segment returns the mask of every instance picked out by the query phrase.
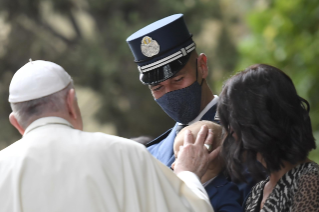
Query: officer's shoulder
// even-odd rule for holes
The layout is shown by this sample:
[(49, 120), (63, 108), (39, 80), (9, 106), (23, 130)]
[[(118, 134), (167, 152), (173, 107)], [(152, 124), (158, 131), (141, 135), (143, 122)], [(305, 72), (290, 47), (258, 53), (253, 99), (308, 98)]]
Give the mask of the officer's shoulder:
[(162, 140), (166, 139), (171, 132), (173, 128), (172, 128), (168, 130), (156, 138), (146, 144), (145, 146), (148, 147), (152, 146), (152, 145), (160, 143)]

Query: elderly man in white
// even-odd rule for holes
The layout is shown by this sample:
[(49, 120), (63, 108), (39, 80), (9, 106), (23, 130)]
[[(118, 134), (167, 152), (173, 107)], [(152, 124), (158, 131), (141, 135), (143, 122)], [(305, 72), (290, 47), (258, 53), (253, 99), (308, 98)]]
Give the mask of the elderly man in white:
[(212, 142), (212, 133), (204, 127), (194, 143), (190, 132), (184, 137), (188, 144), (181, 149), (178, 159), (175, 164), (175, 174), (151, 156), (145, 148), (141, 145), (126, 139), (101, 133), (90, 133), (82, 131), (82, 120), (71, 78), (61, 66), (48, 61), (30, 61), (16, 72), (11, 82), (9, 100), (13, 111), (9, 118), (11, 123), (24, 137), (0, 152), (0, 212), (91, 212), (104, 211), (116, 212), (120, 211), (127, 212), (203, 211), (213, 211), (206, 193), (199, 180), (206, 170), (208, 163), (216, 157), (216, 153), (208, 153), (203, 144)]

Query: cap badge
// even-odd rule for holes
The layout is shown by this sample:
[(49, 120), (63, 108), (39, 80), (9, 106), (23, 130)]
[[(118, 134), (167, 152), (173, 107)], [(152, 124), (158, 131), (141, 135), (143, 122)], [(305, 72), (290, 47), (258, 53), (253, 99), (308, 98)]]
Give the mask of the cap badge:
[(141, 45), (141, 50), (144, 56), (151, 57), (158, 54), (160, 50), (160, 47), (158, 43), (150, 37), (149, 36), (145, 36), (142, 40)]

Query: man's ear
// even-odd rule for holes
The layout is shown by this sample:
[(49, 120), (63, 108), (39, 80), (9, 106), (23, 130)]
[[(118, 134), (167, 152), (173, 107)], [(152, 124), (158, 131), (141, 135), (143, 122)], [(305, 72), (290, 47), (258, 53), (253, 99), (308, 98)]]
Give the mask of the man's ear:
[(198, 56), (197, 61), (198, 70), (200, 73), (202, 78), (205, 79), (208, 75), (208, 71), (207, 58), (205, 54), (203, 53), (202, 53)]
[(25, 131), (26, 130), (22, 127), (21, 126), (18, 122), (15, 116), (14, 115), (13, 111), (9, 116), (9, 120), (12, 125), (18, 130), (21, 135), (23, 135)]
[(67, 97), (67, 106), (68, 112), (71, 117), (76, 120), (77, 118), (76, 108), (76, 104), (75, 97), (76, 99), (75, 91), (74, 89), (70, 89), (68, 92)]

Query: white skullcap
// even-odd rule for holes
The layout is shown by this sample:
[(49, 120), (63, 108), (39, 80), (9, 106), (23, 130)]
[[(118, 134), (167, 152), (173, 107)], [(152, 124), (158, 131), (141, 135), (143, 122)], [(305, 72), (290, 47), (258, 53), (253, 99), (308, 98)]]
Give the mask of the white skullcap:
[(14, 75), (11, 81), (9, 91), (9, 103), (15, 103), (22, 102), (36, 99), (47, 96), (62, 90), (69, 84), (72, 80), (69, 74), (60, 66), (54, 63), (46, 61), (39, 60), (35, 61), (30, 61), (18, 70)]

